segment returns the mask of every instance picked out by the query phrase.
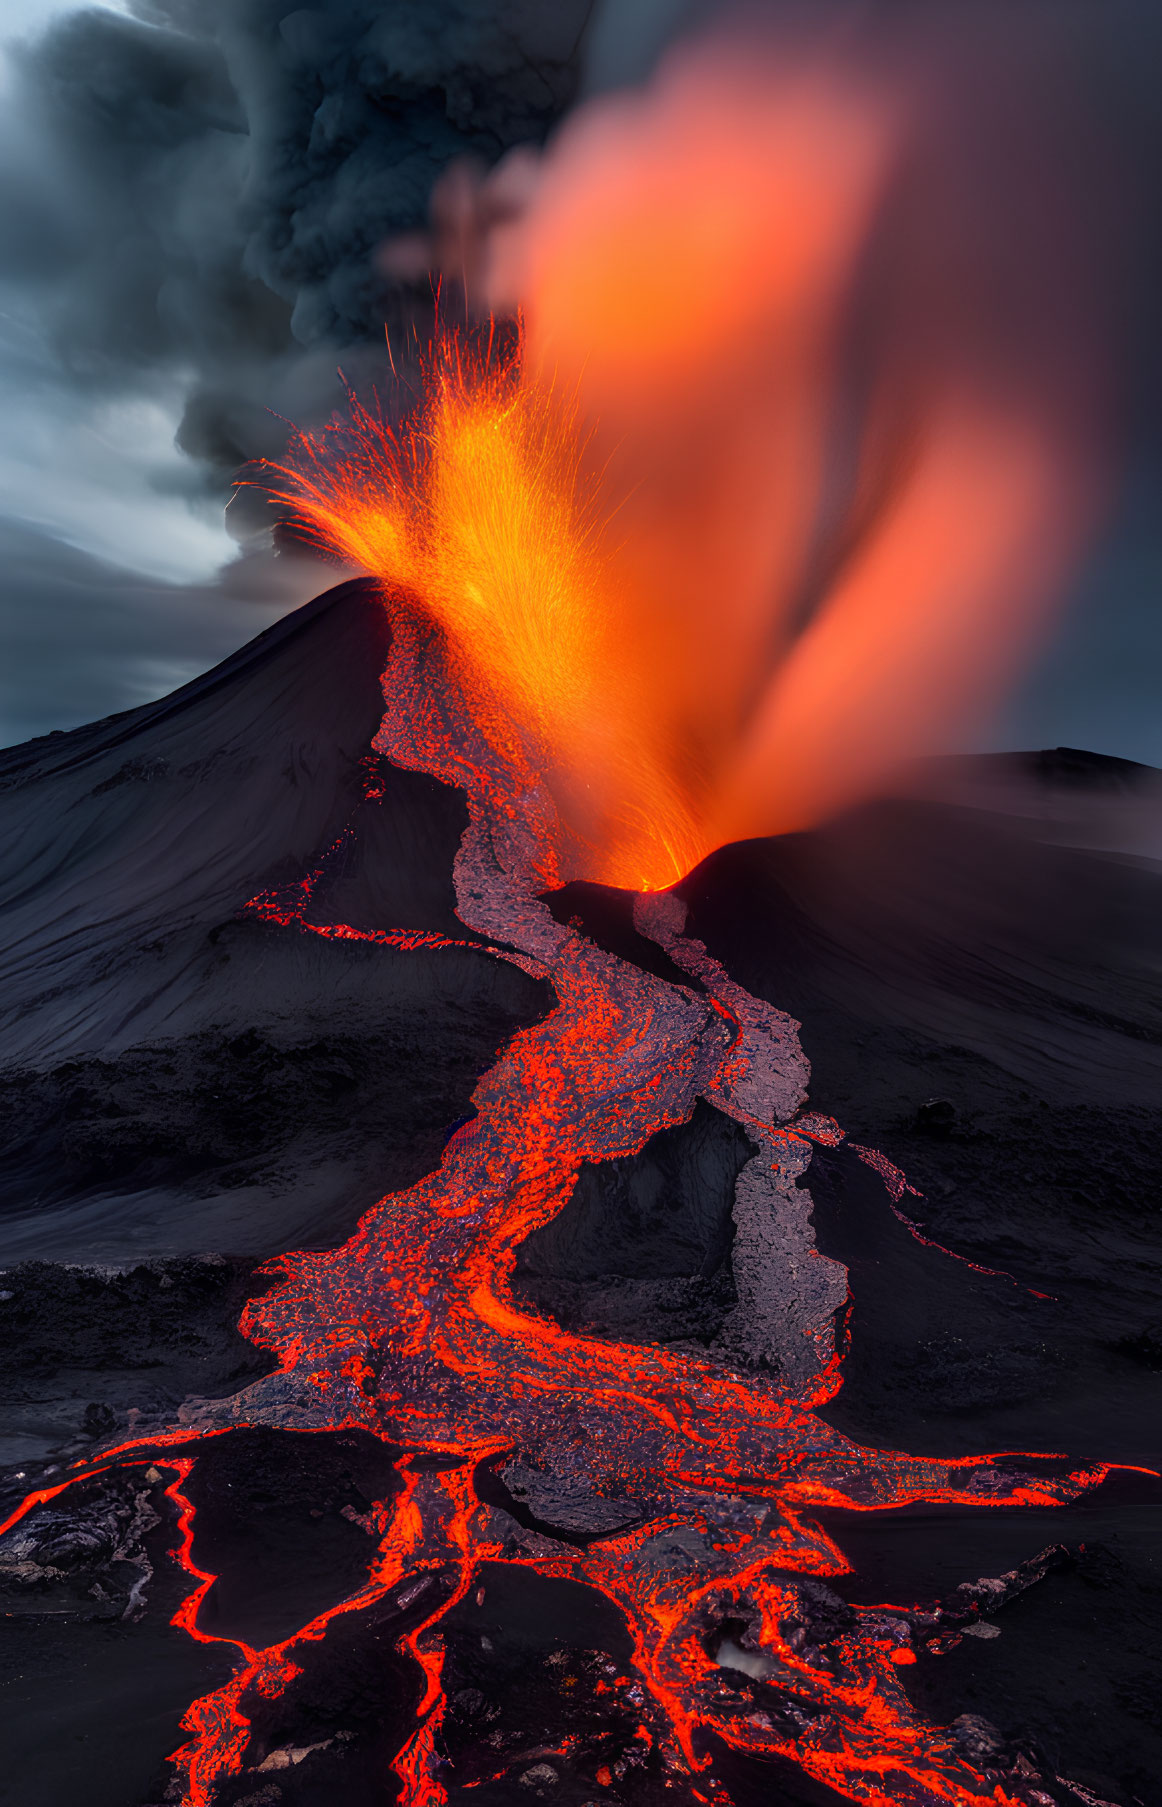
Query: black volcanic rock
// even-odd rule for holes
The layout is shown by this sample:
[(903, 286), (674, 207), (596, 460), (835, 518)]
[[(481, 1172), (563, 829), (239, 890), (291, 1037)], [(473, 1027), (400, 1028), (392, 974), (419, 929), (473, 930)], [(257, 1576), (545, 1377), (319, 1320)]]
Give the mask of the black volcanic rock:
[(755, 1148), (738, 1125), (700, 1100), (690, 1121), (655, 1135), (638, 1155), (583, 1167), (572, 1197), (559, 1216), (521, 1244), (513, 1289), (574, 1332), (625, 1340), (711, 1345), (737, 1298), (730, 1270), (734, 1184)]

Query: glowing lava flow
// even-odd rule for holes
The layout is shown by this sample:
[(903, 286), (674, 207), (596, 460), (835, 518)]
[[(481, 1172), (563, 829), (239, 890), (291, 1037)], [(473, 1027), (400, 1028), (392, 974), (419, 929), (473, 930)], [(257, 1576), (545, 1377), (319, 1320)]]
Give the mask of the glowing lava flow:
[[(363, 1586), (281, 1643), (259, 1651), (239, 1642), (235, 1677), (188, 1709), (189, 1741), (176, 1754), (188, 1807), (210, 1807), (220, 1780), (241, 1772), (249, 1739), (247, 1695), (278, 1696), (298, 1672), (296, 1649), (325, 1636), (330, 1620), (385, 1600), (402, 1609), (430, 1587), (428, 1616), (403, 1639), (423, 1678), (416, 1729), (394, 1764), (404, 1807), (429, 1807), (447, 1800), (440, 1759), (442, 1649), (438, 1623), (484, 1562), (511, 1562), (597, 1586), (622, 1609), (633, 1635), (645, 1742), (663, 1754), (674, 1781), (710, 1767), (707, 1734), (755, 1756), (779, 1754), (854, 1801), (913, 1804), (1053, 1801), (1033, 1772), (990, 1780), (913, 1711), (899, 1677), (918, 1645), (981, 1609), (844, 1608), (818, 1584), (849, 1569), (839, 1549), (805, 1514), (822, 1504), (877, 1510), (923, 1500), (981, 1506), (1061, 1503), (1107, 1470), (1068, 1471), (1044, 1456), (931, 1460), (859, 1447), (813, 1412), (841, 1384), (832, 1321), (846, 1294), (845, 1270), (814, 1250), (808, 1194), (795, 1186), (815, 1139), (835, 1139), (827, 1119), (798, 1117), (808, 1072), (792, 1020), (743, 992), (683, 929), (683, 906), (666, 893), (639, 899), (636, 921), (692, 976), (689, 989), (639, 971), (555, 922), (537, 894), (553, 883), (545, 792), (515, 750), (504, 761), (463, 708), (439, 637), (400, 602), (384, 689), (388, 708), (375, 744), (381, 754), (465, 788), (471, 818), (455, 865), (459, 916), (503, 956), (550, 977), (559, 1003), (544, 1021), (517, 1034), (475, 1091), (476, 1116), (452, 1135), (438, 1170), (409, 1191), (382, 1199), (338, 1250), (286, 1254), (271, 1265), (282, 1283), (246, 1309), (242, 1329), (279, 1358), (279, 1369), (227, 1401), (189, 1402), (180, 1425), (86, 1465), (86, 1476), (142, 1447), (187, 1446), (242, 1425), (313, 1431), (358, 1427), (407, 1452), (398, 1462), (401, 1490), (375, 1508), (378, 1548)], [(744, 1374), (721, 1359), (578, 1338), (516, 1304), (509, 1285), (518, 1243), (567, 1203), (582, 1163), (635, 1152), (658, 1130), (687, 1119), (701, 1097), (744, 1124), (758, 1150), (738, 1180), (734, 1260), (742, 1313), (762, 1318), (768, 1371)], [(514, 1458), (570, 1499), (608, 1502), (621, 1530), (583, 1542), (527, 1528), (477, 1496), (476, 1469)], [(176, 1471), (184, 1566), (199, 1582), (174, 1621), (201, 1639), (198, 1611), (212, 1581), (193, 1562), (186, 1454), (156, 1457)], [(761, 1677), (744, 1696), (711, 1654), (728, 1620)], [(311, 887), (255, 903), (267, 918), (302, 922)], [(727, 1799), (711, 1772), (700, 1778), (697, 1798)]]

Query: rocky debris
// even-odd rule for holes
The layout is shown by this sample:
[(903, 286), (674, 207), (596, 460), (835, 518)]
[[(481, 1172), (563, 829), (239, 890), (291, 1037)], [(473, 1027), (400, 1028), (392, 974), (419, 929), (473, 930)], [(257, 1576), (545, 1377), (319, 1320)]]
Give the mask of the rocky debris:
[(7, 1472), (0, 1471), (0, 1501), (18, 1498), (50, 1454), (62, 1462), (84, 1457), (100, 1446), (168, 1422), (190, 1392), (220, 1397), (269, 1369), (269, 1360), (237, 1332), (237, 1323), (247, 1298), (262, 1284), (254, 1279), (255, 1261), (214, 1255), (144, 1263), (126, 1270), (32, 1262), (9, 1268), (2, 1276), (8, 1297), (0, 1303), (0, 1396)]
[(34, 1507), (0, 1538), (0, 1609), (10, 1615), (51, 1615), (83, 1619), (118, 1619), (132, 1622), (144, 1613), (153, 1566), (144, 1541), (150, 1531), (162, 1521), (153, 1501), (155, 1485), (139, 1469), (123, 1468), (84, 1483)]
[(1077, 1552), (1060, 1543), (1048, 1546), (1013, 1569), (997, 1577), (981, 1577), (975, 1581), (962, 1583), (929, 1610), (917, 1609), (908, 1614), (918, 1636), (933, 1654), (942, 1655), (954, 1648), (964, 1633), (987, 1637), (1000, 1635), (1000, 1627), (981, 1624), (981, 1615), (994, 1613), (1052, 1573), (1071, 1567), (1077, 1561)]
[[(449, 1700), (441, 1739), (449, 1764), (442, 1777), (453, 1801), (504, 1807), (539, 1790), (572, 1807), (599, 1795), (609, 1803), (622, 1780), (629, 1777), (634, 1804), (680, 1807), (685, 1797), (665, 1785), (683, 1773), (670, 1765), (664, 1746), (647, 1733), (654, 1722), (613, 1607), (604, 1597), (570, 1583), (548, 1581), (507, 1565), (490, 1569), (485, 1601), (478, 1605), (471, 1594), (444, 1620), (446, 1649), (444, 1678)], [(605, 1643), (585, 1643), (594, 1634)]]
[(1011, 1739), (983, 1716), (962, 1713), (950, 1725), (955, 1748), (981, 1771), (986, 1779), (1020, 1790), (1017, 1799), (1030, 1803), (1030, 1807), (1070, 1807), (1075, 1801), (1083, 1807), (1118, 1807), (1078, 1781), (1049, 1773), (1045, 1756), (1032, 1745), (1024, 1745)]
[(256, 1767), (255, 1773), (262, 1774), (269, 1772), (295, 1768), (317, 1752), (331, 1749), (337, 1743), (348, 1742), (353, 1735), (347, 1732), (338, 1732), (332, 1737), (306, 1745), (286, 1745), (270, 1751)]
[(91, 796), (101, 796), (125, 784), (134, 783), (147, 783), (168, 777), (171, 769), (168, 760), (159, 757), (135, 756), (122, 763), (113, 774), (93, 787)]
[(548, 1763), (539, 1763), (524, 1771), (518, 1778), (521, 1785), (533, 1789), (540, 1793), (547, 1787), (552, 1788), (557, 1786), (560, 1779), (556, 1770)]
[(810, 1197), (798, 1185), (811, 1157), (811, 1141), (781, 1130), (806, 1104), (810, 1069), (799, 1039), (800, 1022), (780, 1008), (740, 986), (697, 936), (688, 933), (688, 905), (676, 892), (640, 894), (633, 905), (634, 925), (700, 982), (737, 1029), (733, 1057), (719, 1069), (703, 1096), (747, 1132), (757, 1151), (736, 1178), (731, 1204), (735, 1231), (730, 1263), (737, 1297), (715, 1340), (714, 1351), (732, 1365), (775, 1372), (791, 1389), (811, 1388), (834, 1354), (834, 1316), (847, 1298), (847, 1270), (817, 1247)]
[[(438, 1131), (465, 1114), (478, 1072), (513, 1027), (511, 1016), (493, 1001), (480, 998), (475, 1009), (447, 1010), (438, 1025), (414, 1008), (385, 1007), (378, 1032), (344, 1035), (340, 1017), (328, 1035), (253, 1028), (231, 1035), (204, 1033), (126, 1049), (110, 1059), (69, 1059), (47, 1068), (0, 1068), (0, 1207), (13, 1214), (35, 1199), (38, 1211), (61, 1211), (93, 1195), (178, 1187), (192, 1198), (258, 1185), (275, 1186), (288, 1160), (316, 1146), (357, 1156), (371, 1143), (394, 1150), (419, 1144), (418, 1178), (439, 1151)], [(509, 982), (509, 991), (524, 989), (532, 1017), (542, 999), (522, 976)], [(273, 931), (241, 923), (236, 932), (262, 939)]]
[(917, 1131), (932, 1137), (943, 1139), (948, 1137), (957, 1123), (957, 1109), (950, 1099), (942, 1098), (929, 1098), (918, 1106), (915, 1118), (915, 1127)]
[[(1050, 1574), (1075, 1564), (1079, 1554), (1057, 1544), (1000, 1576), (963, 1584), (932, 1605), (859, 1613), (860, 1629), (900, 1648), (934, 1656), (948, 1654), (966, 1635), (990, 1640), (1001, 1635), (1001, 1628), (978, 1615), (997, 1610)], [(1076, 1800), (1084, 1807), (1118, 1807), (1142, 1800), (1136, 1795), (1118, 1796), (1116, 1802), (1096, 1791), (1111, 1784), (1062, 1775), (1038, 1736), (1003, 1731), (980, 1713), (960, 1713), (949, 1727), (955, 1749), (991, 1783), (1004, 1786), (1006, 1797), (1036, 1807), (1067, 1807)], [(716, 1712), (766, 1728), (780, 1727), (790, 1739), (811, 1731), (813, 1710), (795, 1688), (795, 1678), (761, 1643), (757, 1614), (740, 1600), (738, 1619), (706, 1643), (726, 1677), (713, 1692)], [(799, 1662), (826, 1672), (843, 1673), (843, 1640), (856, 1626), (857, 1612), (822, 1582), (799, 1580), (794, 1585), (796, 1612), (780, 1621), (780, 1635)]]
[(953, 1721), (951, 1728), (957, 1747), (969, 1761), (979, 1766), (996, 1758), (1004, 1751), (1006, 1741), (1003, 1733), (986, 1719), (978, 1715), (962, 1714)]
[[(983, 1616), (998, 1611), (1052, 1573), (1074, 1566), (1078, 1554), (1063, 1545), (1051, 1545), (1003, 1575), (963, 1583), (934, 1603), (858, 1611), (819, 1579), (798, 1578), (791, 1591), (796, 1603), (795, 1611), (780, 1622), (780, 1635), (798, 1658), (818, 1667), (834, 1668), (840, 1660), (835, 1647), (859, 1625), (865, 1638), (877, 1636), (900, 1648), (914, 1647), (937, 1657), (955, 1649), (964, 1635), (999, 1637), (1001, 1629)], [(758, 1615), (739, 1604), (740, 1622), (710, 1640), (719, 1664), (756, 1678), (768, 1678), (780, 1672), (761, 1642)]]

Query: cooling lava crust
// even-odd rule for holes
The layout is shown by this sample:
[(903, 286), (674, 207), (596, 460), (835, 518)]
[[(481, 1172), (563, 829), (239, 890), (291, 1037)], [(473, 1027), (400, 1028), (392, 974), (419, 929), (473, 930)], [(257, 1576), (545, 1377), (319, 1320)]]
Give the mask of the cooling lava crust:
[[(786, 1754), (813, 1734), (786, 1726), (744, 1596), (701, 1626), (707, 1705), (689, 1759), (642, 1678), (661, 1686), (606, 1553), (644, 1535), (652, 1504), (640, 1489), (588, 1491), (522, 1439), (524, 1395), (504, 1395), (511, 1446), (472, 1445), (472, 1501), (457, 1502), (464, 1463), (359, 1420), (232, 1406), (274, 1397), (288, 1366), (275, 1332), (287, 1273), (256, 1271), (288, 1250), (315, 1251), (319, 1275), (385, 1193), (411, 1198), (476, 1133), (492, 1070), (552, 1030), (566, 954), (580, 978), (612, 970), (656, 1011), (735, 990), (800, 1022), (816, 1129), (757, 1218), (752, 1175), (770, 1127), (702, 1069), (638, 1145), (592, 1160), (513, 1249), (512, 1304), (578, 1348), (648, 1357), (650, 1375), (731, 1374), (759, 1397), (788, 1376), (811, 1398), (815, 1443), (971, 1464), (985, 1451), (1022, 1451), (1123, 1468), (1060, 1503), (991, 1504), (963, 1489), (874, 1509), (815, 1498), (809, 1519), (852, 1568), (796, 1582), (828, 1719), (836, 1686), (825, 1665), (883, 1610), (909, 1639), (897, 1683), (922, 1722), (946, 1728), (947, 1763), (1020, 1801), (1162, 1804), (1162, 1512), (1157, 1485), (1162, 1283), (1158, 1204), (1162, 881), (1150, 860), (1070, 845), (1027, 819), (1150, 799), (1153, 774), (1076, 754), (988, 768), (1007, 811), (960, 799), (881, 803), (819, 833), (722, 849), (680, 884), (684, 930), (617, 892), (575, 883), (548, 896), (543, 921), (565, 932), (552, 980), (515, 938), (466, 921), (453, 864), (471, 826), (464, 790), (376, 751), (392, 625), (372, 586), (333, 590), (165, 702), (0, 755), (4, 847), (2, 1142), (3, 1512), (46, 1494), (0, 1541), (6, 1790), (34, 1807), (145, 1807), (186, 1798), (242, 1807), (405, 1801), (611, 1803), (841, 1801), (824, 1734), (812, 1771)], [(411, 1501), (447, 1496), (452, 1528), (488, 1513), (491, 1541), (458, 1594), (455, 1551), (434, 1554), (419, 1581), (396, 1581), (294, 1647), (293, 1669), (239, 1698), (248, 1730), (235, 1762), (196, 1727), (207, 1762), (176, 1783), (166, 1758), (190, 1739), (189, 1703), (226, 1698), (242, 1647), (266, 1653), (365, 1588), (380, 1539)], [(837, 1329), (843, 1386), (827, 1391), (786, 1327), (823, 1303)], [(425, 1628), (440, 1589), (441, 1720), (407, 1766), (436, 1659)]]

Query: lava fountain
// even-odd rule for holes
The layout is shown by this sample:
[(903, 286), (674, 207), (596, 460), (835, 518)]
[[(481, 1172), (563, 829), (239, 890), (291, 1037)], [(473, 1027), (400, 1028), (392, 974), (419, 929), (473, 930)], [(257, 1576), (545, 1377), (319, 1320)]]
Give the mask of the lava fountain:
[[(1065, 1502), (1108, 1472), (1034, 1454), (934, 1459), (861, 1447), (818, 1415), (840, 1386), (846, 1271), (815, 1248), (809, 1194), (798, 1185), (815, 1143), (842, 1139), (835, 1123), (805, 1110), (808, 1070), (792, 1019), (745, 993), (685, 929), (684, 908), (665, 888), (726, 836), (801, 825), (877, 778), (874, 732), (896, 701), (890, 758), (1007, 664), (1089, 514), (1089, 454), (1062, 436), (1042, 356), (974, 387), (965, 358), (924, 357), (953, 375), (901, 426), (877, 379), (901, 367), (863, 358), (864, 428), (843, 419), (851, 494), (835, 501), (842, 300), (889, 194), (908, 120), (892, 83), (856, 93), (849, 68), (779, 74), (776, 90), (721, 60), (678, 68), (645, 103), (614, 102), (566, 138), (520, 246), (529, 304), (527, 343), (446, 341), (430, 365), (428, 401), (405, 434), (359, 406), (333, 433), (299, 442), (283, 487), (316, 536), (379, 580), (393, 627), (377, 753), (461, 788), (470, 818), (455, 864), (457, 911), (474, 944), (551, 982), (556, 1008), (502, 1050), (432, 1175), (371, 1208), (342, 1248), (281, 1255), (241, 1327), (279, 1366), (228, 1401), (188, 1401), (180, 1422), (80, 1466), (63, 1487), (125, 1461), (169, 1466), (191, 1591), (176, 1622), (209, 1642), (199, 1611), (214, 1578), (197, 1567), (195, 1520), (184, 1487), (202, 1440), (242, 1427), (364, 1431), (399, 1450), (398, 1487), (372, 1514), (376, 1545), (364, 1585), (275, 1646), (237, 1645), (233, 1679), (191, 1705), (176, 1762), (187, 1807), (208, 1807), (246, 1759), (252, 1701), (279, 1695), (335, 1619), (386, 1601), (411, 1614), (403, 1645), (419, 1675), (415, 1727), (383, 1785), (408, 1807), (445, 1802), (441, 1621), (487, 1563), (514, 1563), (602, 1590), (632, 1633), (642, 1756), (691, 1800), (728, 1799), (713, 1765), (714, 1740), (755, 1757), (780, 1757), (852, 1801), (925, 1807), (982, 1800), (1013, 1807), (1082, 1797), (1028, 1765), (989, 1773), (911, 1706), (900, 1671), (1045, 1570), (1048, 1553), (1005, 1578), (925, 1605), (849, 1608), (825, 1585), (849, 1566), (810, 1513), (824, 1504), (874, 1512), (928, 1501), (991, 1509)], [(567, 1204), (583, 1164), (626, 1155), (691, 1115), (700, 1099), (742, 1124), (755, 1150), (736, 1183), (734, 1263), (740, 1321), (761, 1332), (765, 1366), (731, 1363), (729, 1343), (705, 1356), (574, 1336), (517, 1301), (510, 1284), (519, 1243)], [(661, 307), (655, 262), (629, 230), (640, 215), (673, 230), (672, 188), (693, 199), (685, 217), (709, 228), (694, 165), (675, 137), (694, 109), (731, 172), (767, 172), (728, 216), (724, 275), (720, 231), (684, 310)], [(651, 976), (554, 920), (542, 894), (578, 875), (634, 888), (636, 927), (665, 951), (686, 982)], [(244, 906), (287, 932), (364, 938), (422, 953), (443, 939), (402, 926), (365, 930), (319, 918), (316, 873)], [(616, 144), (624, 204), (597, 214), (576, 169), (604, 170)], [(481, 1476), (519, 1464), (534, 1524), (518, 1523)], [(722, 383), (672, 380), (724, 327), (729, 327)], [(746, 231), (775, 171), (780, 228), (773, 251)], [(565, 1497), (597, 1527), (580, 1540), (551, 1516)], [(745, 1653), (746, 1688), (716, 1660), (727, 1637)], [(869, 459), (894, 421), (894, 453), (869, 491)], [(606, 234), (579, 291), (574, 253)], [(1036, 603), (1001, 643), (1019, 589)], [(578, 368), (577, 307), (594, 341)], [(864, 1149), (897, 1196), (903, 1176)], [(624, 306), (613, 307), (609, 271), (620, 261)]]
[(1118, 204), (1044, 11), (935, 6), (893, 31), (871, 10), (828, 0), (780, 28), (723, 30), (672, 55), (648, 89), (594, 99), (570, 118), (537, 164), (522, 152), (523, 210), (504, 216), (505, 165), (479, 185), (477, 248), (434, 236), (428, 251), (482, 308), (523, 316), (523, 364), (512, 382), (474, 380), (467, 403), (460, 369), (438, 370), (407, 486), (420, 510), (400, 510), (400, 486), (362, 434), (346, 455), (379, 525), (348, 491), (324, 533), (358, 564), (416, 586), (464, 655), (541, 735), (540, 764), (568, 834), (567, 873), (635, 889), (665, 886), (727, 841), (801, 829), (874, 792), (900, 765), (970, 734), (1035, 646), (1108, 501)]

